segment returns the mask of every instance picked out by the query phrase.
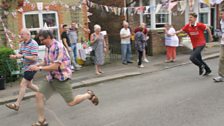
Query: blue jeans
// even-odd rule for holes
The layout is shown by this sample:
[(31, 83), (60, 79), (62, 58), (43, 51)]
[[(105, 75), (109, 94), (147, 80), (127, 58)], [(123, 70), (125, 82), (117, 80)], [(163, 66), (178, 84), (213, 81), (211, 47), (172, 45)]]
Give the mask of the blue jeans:
[(76, 63), (77, 54), (77, 50), (76, 43), (72, 43), (71, 46), (71, 47), (73, 51), (74, 59)]
[(121, 49), (122, 59), (122, 63), (126, 63), (131, 61), (131, 44), (121, 44)]

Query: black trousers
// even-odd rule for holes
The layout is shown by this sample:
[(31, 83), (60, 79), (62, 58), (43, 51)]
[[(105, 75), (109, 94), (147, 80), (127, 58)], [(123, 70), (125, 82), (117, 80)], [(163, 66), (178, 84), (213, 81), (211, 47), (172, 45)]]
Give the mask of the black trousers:
[(139, 60), (138, 61), (138, 65), (141, 65), (142, 63), (143, 51), (138, 50), (138, 56)]
[(192, 62), (193, 63), (199, 67), (205, 66), (204, 67), (206, 71), (210, 71), (210, 69), (206, 63), (202, 60), (201, 52), (204, 48), (206, 46), (200, 46), (195, 48), (194, 48), (192, 53), (190, 57), (190, 59)]

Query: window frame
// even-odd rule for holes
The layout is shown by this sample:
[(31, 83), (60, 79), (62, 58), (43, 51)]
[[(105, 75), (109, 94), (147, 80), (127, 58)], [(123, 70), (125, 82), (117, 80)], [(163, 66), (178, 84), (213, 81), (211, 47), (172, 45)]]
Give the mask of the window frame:
[(55, 21), (56, 25), (53, 27), (48, 27), (48, 28), (53, 30), (57, 29), (57, 33), (58, 35), (57, 37), (60, 41), (60, 34), (59, 29), (60, 31), (59, 23), (58, 12), (56, 11), (40, 11), (42, 12), (38, 11), (30, 11), (28, 12), (24, 12), (23, 15), (23, 28), (26, 28), (26, 24), (25, 16), (28, 15), (33, 15), (37, 14), (38, 15), (39, 23), (39, 28), (27, 28), (28, 29), (32, 32), (33, 31), (37, 31), (43, 29), (44, 27), (43, 15), (46, 14), (55, 14), (55, 19), (56, 23)]

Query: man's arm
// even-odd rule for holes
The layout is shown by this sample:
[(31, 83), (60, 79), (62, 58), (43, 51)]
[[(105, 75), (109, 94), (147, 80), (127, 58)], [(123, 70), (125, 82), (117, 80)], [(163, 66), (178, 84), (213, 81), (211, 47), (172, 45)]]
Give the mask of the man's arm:
[(125, 39), (130, 37), (130, 35), (127, 36), (122, 34), (120, 35), (121, 39)]
[(208, 30), (210, 42), (214, 41), (213, 40), (213, 37), (210, 29), (207, 25), (206, 28), (207, 32)]
[(178, 33), (185, 32), (181, 29), (175, 32), (177, 33), (174, 34), (180, 34)]
[(35, 65), (30, 67), (30, 70), (35, 71), (43, 70), (44, 71), (51, 71), (58, 70), (58, 69), (60, 65), (60, 63), (53, 63), (47, 66)]

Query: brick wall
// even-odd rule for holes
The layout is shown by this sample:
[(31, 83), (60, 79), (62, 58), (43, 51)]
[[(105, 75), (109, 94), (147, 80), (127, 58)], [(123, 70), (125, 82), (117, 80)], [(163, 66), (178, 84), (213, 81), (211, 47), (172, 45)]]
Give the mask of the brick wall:
[[(70, 25), (72, 21), (77, 19), (78, 16), (78, 20), (76, 21), (81, 24), (84, 24), (83, 16), (84, 16), (82, 9), (77, 9), (76, 11), (69, 9), (67, 9), (62, 6), (58, 4), (55, 6), (50, 6), (49, 10), (51, 11), (55, 11), (58, 13), (59, 25), (59, 30), (60, 34), (62, 31), (62, 27), (61, 29), (62, 24), (66, 24)], [(18, 12), (16, 17), (13, 17), (10, 13), (8, 16), (8, 26), (9, 30), (13, 32), (14, 33), (18, 34), (20, 30), (23, 26), (23, 14)], [(75, 5), (76, 6), (80, 5), (80, 0), (72, 0), (74, 1), (68, 0), (63, 0), (63, 3), (68, 5), (71, 6)], [(35, 3), (35, 6), (37, 2), (41, 2), (42, 1), (44, 6), (45, 6), (52, 2), (52, 0), (30, 0), (31, 3)], [(35, 11), (37, 11), (37, 7), (33, 10), (32, 10), (30, 5), (28, 5), (23, 7), (24, 12)], [(17, 8), (16, 4), (13, 3), (11, 8), (12, 10), (13, 11), (14, 11), (19, 8)], [(83, 33), (82, 29), (80, 29), (80, 35), (84, 34)], [(76, 15), (78, 15), (77, 16), (73, 16)], [(12, 22), (14, 23), (11, 23)]]
[(148, 43), (149, 49), (148, 47), (147, 53), (152, 56), (156, 55), (163, 54), (166, 52), (165, 48), (164, 35), (164, 31), (162, 30), (150, 30), (149, 35), (149, 39)]
[[(102, 9), (90, 8), (89, 12), (93, 13), (93, 15), (89, 17), (91, 22), (90, 21), (89, 27), (93, 33), (93, 27), (95, 24), (99, 24), (102, 28), (102, 30), (106, 30), (107, 31), (109, 40), (110, 46), (113, 50), (112, 49), (112, 53), (120, 53), (120, 37), (119, 33), (121, 28), (122, 28), (122, 21), (126, 18), (123, 16), (118, 16), (112, 13), (109, 13), (104, 10), (105, 11), (100, 10)], [(123, 7), (124, 5), (124, 1), (122, 0), (92, 0), (92, 2), (103, 5), (112, 6)]]

